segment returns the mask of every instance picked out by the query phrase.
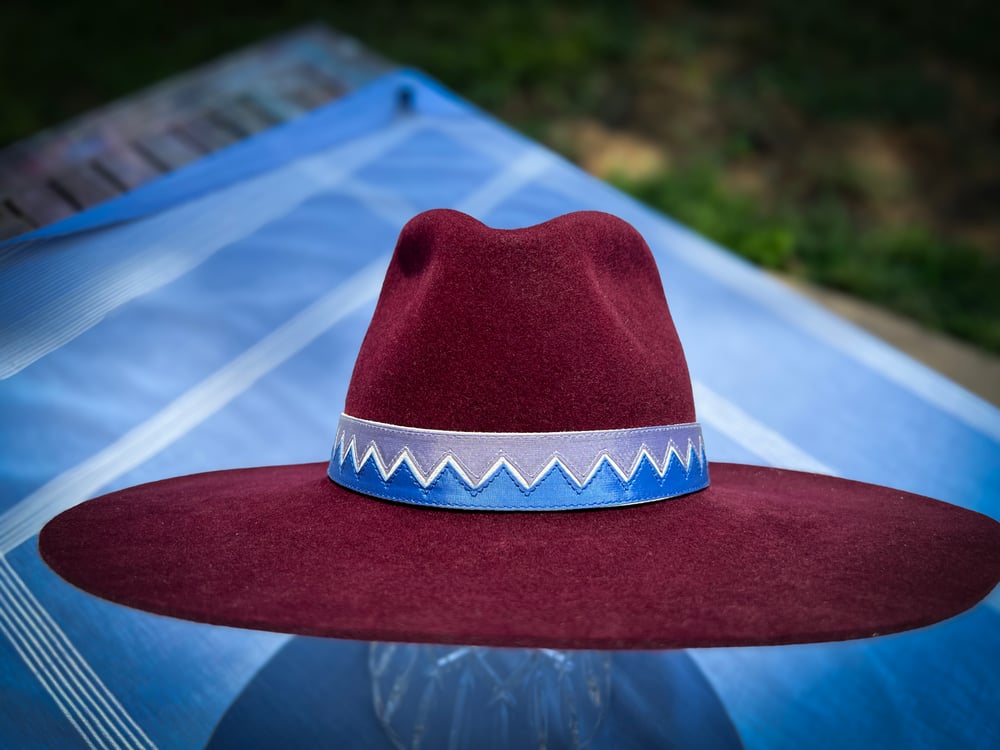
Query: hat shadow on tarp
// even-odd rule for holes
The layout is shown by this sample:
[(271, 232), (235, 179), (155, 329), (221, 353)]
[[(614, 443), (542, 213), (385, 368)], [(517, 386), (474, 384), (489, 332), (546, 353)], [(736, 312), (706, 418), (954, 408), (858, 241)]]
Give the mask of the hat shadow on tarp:
[[(238, 695), (217, 726), (207, 746), (208, 750), (225, 750), (250, 747), (281, 747), (289, 750), (324, 747), (392, 748), (374, 713), (368, 665), (369, 643), (296, 636), (273, 656)], [(638, 750), (653, 747), (669, 750), (674, 748), (735, 750), (743, 746), (718, 696), (686, 651), (644, 652), (626, 651), (613, 653), (611, 705), (591, 745), (595, 749), (612, 745), (619, 750)]]

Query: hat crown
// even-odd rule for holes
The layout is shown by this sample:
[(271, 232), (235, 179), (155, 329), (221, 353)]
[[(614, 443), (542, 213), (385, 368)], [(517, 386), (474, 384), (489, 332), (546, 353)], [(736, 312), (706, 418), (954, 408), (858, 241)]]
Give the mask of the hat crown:
[(491, 229), (470, 216), (452, 210), (433, 210), (415, 216), (401, 232), (369, 330), (358, 355), (344, 411), (362, 419), (430, 429), (478, 432), (543, 432), (610, 429), (689, 423), (695, 420), (689, 373), (652, 255), (639, 233), (623, 220), (600, 212), (574, 212), (535, 226), (512, 230)]

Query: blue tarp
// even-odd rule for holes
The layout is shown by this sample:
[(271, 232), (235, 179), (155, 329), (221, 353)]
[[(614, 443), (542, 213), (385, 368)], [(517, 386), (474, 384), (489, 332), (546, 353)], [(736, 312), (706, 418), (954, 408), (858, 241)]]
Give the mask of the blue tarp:
[[(42, 523), (63, 509), (105, 491), (169, 476), (219, 468), (325, 460), (353, 365), (398, 230), (415, 212), (443, 205), (463, 210), (496, 227), (523, 227), (575, 209), (610, 210), (637, 226), (652, 247), (688, 358), (710, 458), (812, 470), (894, 486), (1000, 516), (1000, 411), (808, 301), (703, 238), (642, 206), (497, 123), (417, 73), (390, 74), (341, 101), (214, 155), (121, 198), (0, 249), (0, 746), (202, 748), (231, 708), (253, 698), (255, 679), (295, 642), (287, 636), (206, 626), (149, 615), (97, 600), (62, 582), (39, 561), (35, 542)], [(747, 748), (1000, 746), (1000, 596), (946, 622), (904, 634), (845, 643), (687, 651), (720, 698)], [(648, 728), (661, 726), (665, 696), (632, 691), (633, 715), (615, 746), (640, 746)], [(623, 656), (619, 672), (654, 672), (677, 655)], [(358, 664), (357, 644), (333, 644), (332, 664)], [(413, 112), (398, 111), (395, 94), (404, 85), (414, 92)], [(364, 691), (365, 674), (345, 674), (344, 690)]]

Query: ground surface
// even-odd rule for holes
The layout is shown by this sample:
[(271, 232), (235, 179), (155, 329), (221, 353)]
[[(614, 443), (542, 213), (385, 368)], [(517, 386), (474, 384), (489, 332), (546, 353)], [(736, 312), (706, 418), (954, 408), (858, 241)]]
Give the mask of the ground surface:
[(0, 111), (0, 143), (15, 139), (226, 52), (312, 19), (326, 21), (397, 61), (423, 68), (472, 100), (663, 211), (768, 268), (864, 299), (989, 351), (1000, 352), (1000, 59), (994, 35), (1000, 24), (1000, 6), (972, 0), (955, 0), (946, 8), (924, 1), (881, 0), (853, 5), (833, 0), (679, 3), (545, 1), (529, 4), (470, 0), (403, 5), (375, 0), (349, 8), (308, 0), (277, 5), (253, 0), (161, 4), (8, 2), (0, 10), (0, 69), (6, 73)]

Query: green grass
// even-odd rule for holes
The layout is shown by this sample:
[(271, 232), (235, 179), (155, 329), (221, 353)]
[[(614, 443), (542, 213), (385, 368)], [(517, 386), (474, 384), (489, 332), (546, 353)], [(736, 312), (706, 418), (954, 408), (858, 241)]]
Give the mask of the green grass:
[[(363, 3), (332, 3), (319, 0), (178, 0), (162, 3), (9, 0), (0, 5), (0, 146), (224, 54), (309, 21), (324, 21), (395, 61), (424, 69), (467, 98), (544, 142), (551, 122), (583, 116), (664, 141), (674, 168), (643, 182), (618, 181), (624, 189), (762, 266), (781, 269), (861, 296), (995, 351), (1000, 351), (1000, 271), (996, 255), (959, 240), (945, 199), (904, 225), (879, 218), (891, 202), (869, 176), (845, 167), (839, 153), (809, 151), (809, 139), (847, 122), (876, 128), (925, 129), (947, 145), (945, 158), (927, 159), (920, 183), (901, 188), (923, 196), (950, 185), (957, 203), (967, 188), (986, 196), (1000, 153), (989, 102), (1000, 101), (999, 3), (954, 0), (946, 6), (921, 0), (876, 0), (848, 5), (837, 0), (727, 0), (659, 5), (625, 0), (568, 1), (458, 0), (405, 4), (374, 0)], [(665, 71), (673, 73), (675, 86), (702, 81), (701, 106), (710, 107), (709, 128), (696, 118), (688, 129), (673, 127), (685, 114), (666, 92), (659, 111), (637, 105)], [(742, 194), (726, 188), (726, 169), (745, 160), (764, 164), (773, 178), (764, 194)]]
[(1000, 311), (997, 281), (1000, 277), (1000, 262), (971, 246), (939, 237), (920, 227), (884, 228), (864, 226), (841, 201), (831, 197), (811, 204), (771, 209), (724, 189), (718, 172), (704, 165), (664, 173), (637, 182), (618, 177), (611, 180), (621, 189), (761, 266), (797, 274), (822, 285), (844, 291), (1000, 353)]
[(620, 176), (613, 176), (610, 181), (624, 191), (765, 268), (787, 269), (795, 252), (795, 236), (793, 230), (783, 222), (762, 211), (752, 200), (726, 192), (720, 185), (717, 172), (708, 166), (700, 165), (694, 167), (661, 173), (657, 176), (639, 181), (632, 181)]

